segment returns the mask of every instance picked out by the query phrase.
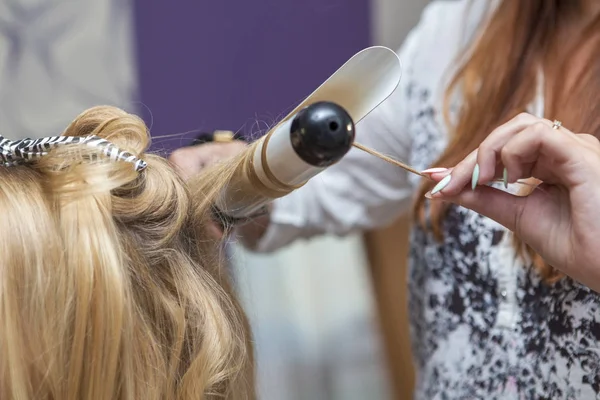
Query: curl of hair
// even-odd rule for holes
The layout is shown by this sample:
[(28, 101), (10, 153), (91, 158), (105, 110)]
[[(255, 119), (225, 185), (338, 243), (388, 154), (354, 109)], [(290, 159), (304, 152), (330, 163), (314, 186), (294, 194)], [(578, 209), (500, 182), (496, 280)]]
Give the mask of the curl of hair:
[(216, 178), (210, 182), (211, 190), (197, 201), (167, 161), (155, 155), (144, 153), (149, 145), (148, 131), (140, 119), (117, 108), (102, 106), (85, 111), (73, 121), (63, 134), (68, 136), (97, 135), (144, 159), (149, 166), (138, 174), (128, 162), (112, 162), (93, 149), (75, 145), (56, 149), (32, 165), (0, 168), (0, 209), (4, 214), (3, 233), (0, 238), (2, 257), (0, 294), (0, 398), (31, 399), (169, 399), (176, 400), (221, 398), (237, 400), (254, 399), (252, 352), (248, 324), (221, 267), (222, 257), (218, 242), (209, 234), (210, 203), (224, 180)]

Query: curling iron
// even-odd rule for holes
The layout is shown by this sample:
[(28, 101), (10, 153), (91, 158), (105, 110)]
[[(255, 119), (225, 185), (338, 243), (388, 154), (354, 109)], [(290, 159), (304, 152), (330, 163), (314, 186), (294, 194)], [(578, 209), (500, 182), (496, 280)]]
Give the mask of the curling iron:
[(234, 222), (252, 217), (264, 211), (267, 205), (275, 199), (286, 195), (299, 188), (314, 177), (343, 158), (354, 145), (355, 125), (392, 94), (397, 87), (401, 77), (401, 65), (398, 56), (388, 48), (375, 46), (357, 53), (263, 137), (249, 147), (245, 159), (219, 197), (215, 205), (215, 210), (220, 218), (225, 221)]

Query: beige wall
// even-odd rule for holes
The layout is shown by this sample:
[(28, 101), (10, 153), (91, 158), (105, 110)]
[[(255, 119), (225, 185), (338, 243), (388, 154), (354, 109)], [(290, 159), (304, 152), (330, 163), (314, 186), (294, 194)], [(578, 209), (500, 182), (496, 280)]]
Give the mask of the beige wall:
[(373, 0), (372, 18), (373, 36), (374, 44), (386, 46), (396, 50), (401, 44), (406, 35), (417, 22), (420, 14), (423, 8), (430, 0)]

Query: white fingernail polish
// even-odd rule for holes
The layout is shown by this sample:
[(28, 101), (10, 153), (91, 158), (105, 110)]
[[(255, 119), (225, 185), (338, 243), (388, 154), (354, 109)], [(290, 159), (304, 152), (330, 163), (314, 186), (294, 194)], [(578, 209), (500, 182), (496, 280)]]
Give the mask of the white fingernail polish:
[(423, 174), (431, 174), (444, 172), (449, 170), (446, 168), (431, 168), (420, 172)]
[(473, 192), (475, 190), (479, 181), (479, 179), (480, 169), (478, 164), (476, 164), (473, 171), (472, 175), (472, 179), (471, 183)]
[(441, 191), (442, 190), (450, 183), (451, 179), (451, 175), (448, 175), (439, 182), (438, 183), (432, 190), (431, 193), (433, 195)]

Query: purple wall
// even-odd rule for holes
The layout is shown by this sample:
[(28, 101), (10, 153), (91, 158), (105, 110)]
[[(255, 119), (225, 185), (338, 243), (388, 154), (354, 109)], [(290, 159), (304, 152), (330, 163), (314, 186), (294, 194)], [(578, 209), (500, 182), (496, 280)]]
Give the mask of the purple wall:
[[(152, 132), (154, 136), (193, 131), (211, 131), (215, 129), (242, 130), (246, 135), (266, 130), (266, 124), (255, 125), (257, 120), (271, 124), (291, 109), (355, 53), (369, 45), (369, 0), (180, 0), (176, 1), (136, 0), (138, 59), (142, 102), (152, 113)], [(154, 149), (172, 149), (189, 142), (194, 133), (182, 137), (155, 140)], [(141, 109), (141, 113), (150, 124), (149, 111)]]

